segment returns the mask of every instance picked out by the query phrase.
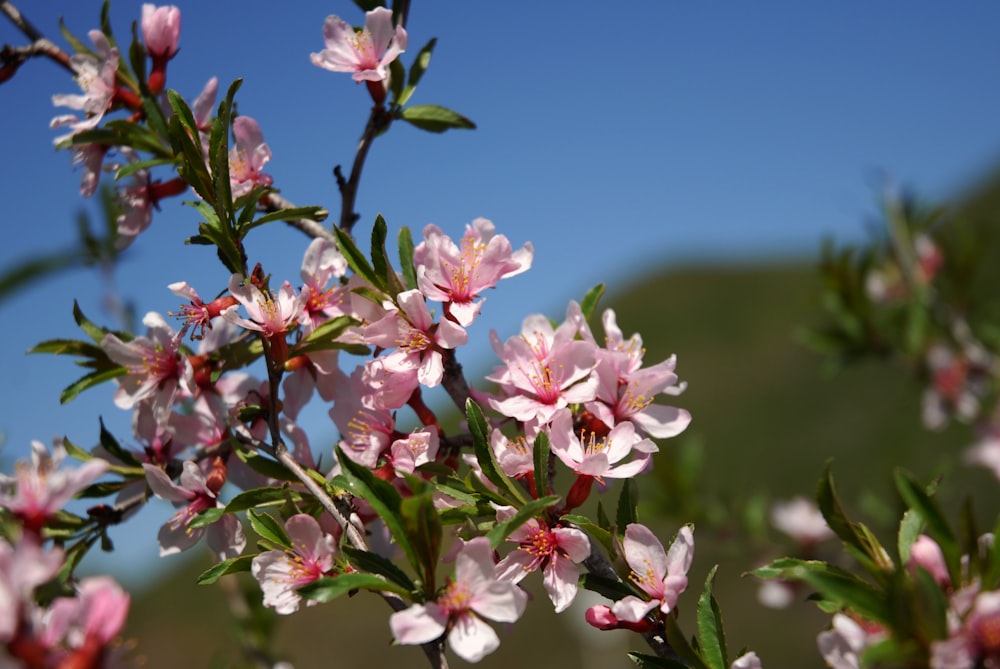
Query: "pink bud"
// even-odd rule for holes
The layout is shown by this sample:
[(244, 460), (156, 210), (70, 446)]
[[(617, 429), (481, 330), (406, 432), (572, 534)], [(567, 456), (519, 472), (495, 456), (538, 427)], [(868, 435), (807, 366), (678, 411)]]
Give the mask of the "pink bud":
[(919, 567), (926, 569), (940, 585), (951, 585), (951, 581), (941, 548), (933, 539), (926, 535), (920, 535), (911, 547), (910, 559), (907, 565), (910, 570), (914, 571)]
[(170, 59), (177, 53), (181, 20), (180, 10), (175, 6), (169, 6), (157, 7), (152, 4), (144, 4), (142, 10), (141, 27), (147, 50), (152, 57)]

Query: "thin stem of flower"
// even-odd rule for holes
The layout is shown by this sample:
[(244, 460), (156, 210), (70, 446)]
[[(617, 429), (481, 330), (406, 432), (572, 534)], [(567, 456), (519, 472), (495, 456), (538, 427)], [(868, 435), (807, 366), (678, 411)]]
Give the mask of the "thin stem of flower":
[(383, 105), (374, 105), (359, 143), (349, 179), (344, 178), (339, 165), (334, 170), (341, 196), (342, 204), (339, 225), (340, 229), (349, 235), (353, 227), (360, 217), (354, 210), (360, 180), (365, 161), (372, 142), (376, 136), (388, 128), (391, 122), (391, 116)]
[(471, 395), (469, 387), (464, 375), (462, 365), (458, 362), (454, 349), (444, 349), (442, 353), (444, 370), (442, 385), (457, 407), (464, 412), (467, 401)]

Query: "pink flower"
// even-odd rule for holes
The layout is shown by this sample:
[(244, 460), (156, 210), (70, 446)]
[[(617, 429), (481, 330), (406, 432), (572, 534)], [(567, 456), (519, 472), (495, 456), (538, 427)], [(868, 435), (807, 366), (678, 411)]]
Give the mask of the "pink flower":
[(502, 279), (511, 277), (530, 269), (533, 257), (533, 247), (529, 242), (515, 252), (505, 235), (494, 235), (495, 225), (487, 219), (477, 217), (467, 228), (458, 246), (435, 225), (427, 225), (424, 230), (424, 240), (415, 248), (414, 257), (419, 289), (429, 299), (445, 303), (447, 312), (462, 326), (470, 325), (481, 310), (483, 300), (479, 299), (482, 292), (493, 287)]
[(301, 277), (304, 283), (301, 292), (303, 307), (300, 320), (309, 332), (322, 323), (332, 318), (350, 313), (350, 302), (348, 290), (336, 280), (344, 276), (347, 271), (347, 262), (334, 243), (326, 239), (318, 238), (311, 242), (304, 255), (301, 270)]
[[(225, 481), (225, 467), (220, 457), (213, 460), (204, 460), (200, 465), (190, 460), (184, 461), (178, 485), (174, 483), (161, 468), (144, 463), (147, 482), (155, 495), (182, 507), (159, 531), (160, 555), (164, 556), (181, 552), (193, 546), (207, 532), (205, 527), (191, 528), (190, 523), (199, 514), (208, 509), (224, 506), (218, 498), (218, 493)], [(237, 556), (245, 549), (246, 541), (240, 522), (231, 514), (225, 514), (216, 522), (209, 526), (207, 540), (211, 549), (223, 560)]]
[(77, 596), (72, 598), (62, 597), (55, 600), (43, 618), (44, 626), (41, 636), (41, 642), (46, 648), (57, 649), (51, 666), (78, 667), (111, 666), (104, 663), (106, 648), (123, 630), (130, 603), (130, 596), (112, 578), (104, 576), (86, 578), (79, 584)]
[(259, 124), (252, 117), (240, 116), (234, 120), (232, 129), (235, 145), (230, 151), (229, 166), (232, 197), (237, 198), (250, 192), (256, 186), (270, 186), (273, 182), (272, 177), (261, 172), (271, 158), (271, 150), (264, 141)]
[(762, 669), (762, 664), (755, 652), (751, 651), (742, 655), (731, 663), (731, 669)]
[(809, 547), (822, 540), (832, 538), (834, 534), (827, 524), (822, 514), (816, 505), (804, 497), (798, 496), (786, 502), (784, 501), (775, 502), (771, 510), (770, 519), (773, 526), (804, 546)]
[[(552, 422), (550, 433), (551, 451), (568, 467), (578, 474), (592, 477), (600, 481), (603, 477), (616, 478), (630, 478), (643, 471), (649, 464), (651, 454), (658, 451), (658, 447), (651, 441), (636, 435), (634, 425), (630, 422), (619, 423), (605, 436), (599, 436), (594, 433), (579, 436), (573, 432), (572, 415), (566, 410), (559, 413)], [(621, 462), (634, 452), (634, 457), (627, 462)]]
[(919, 567), (927, 570), (939, 585), (946, 587), (951, 586), (951, 580), (942, 550), (936, 541), (929, 536), (920, 534), (910, 548), (910, 557), (906, 567), (914, 573)]
[(868, 629), (854, 619), (842, 613), (838, 613), (833, 616), (831, 629), (820, 633), (817, 638), (818, 649), (823, 658), (831, 669), (860, 669), (860, 659), (864, 650), (882, 638), (883, 634), (880, 629)]
[(177, 53), (179, 40), (181, 21), (181, 11), (175, 6), (164, 6), (158, 7), (148, 3), (142, 5), (141, 28), (147, 51), (155, 60), (159, 58), (170, 59)]
[(395, 613), (390, 617), (390, 627), (397, 643), (408, 645), (427, 643), (436, 639), (447, 632), (449, 645), (456, 655), (469, 662), (477, 662), (499, 647), (499, 637), (483, 619), (509, 623), (514, 622), (523, 614), (528, 596), (515, 584), (497, 579), (489, 541), (484, 537), (477, 537), (465, 543), (455, 560), (455, 577), (437, 599), (426, 604), (415, 604), (406, 610)]
[(337, 386), (333, 406), (329, 413), (340, 432), (341, 438), (340, 446), (346, 455), (354, 461), (367, 467), (374, 468), (377, 464), (380, 456), (396, 440), (394, 413), (387, 409), (366, 406), (366, 398), (371, 392), (363, 379), (361, 367)]
[[(591, 555), (590, 541), (582, 531), (567, 527), (551, 527), (544, 522), (533, 518), (513, 531), (507, 540), (518, 543), (518, 548), (500, 561), (496, 567), (497, 578), (517, 584), (530, 572), (542, 569), (545, 589), (557, 613), (564, 611), (573, 601), (577, 593), (581, 568), (577, 565)], [(497, 523), (506, 521), (516, 513), (513, 507), (497, 507)]]
[(59, 549), (43, 550), (35, 538), (30, 535), (26, 535), (13, 547), (5, 541), (0, 540), (0, 646), (9, 641), (16, 635), (21, 624), (25, 608), (33, 601), (33, 592), (36, 587), (55, 578), (64, 563), (64, 553)]
[(84, 119), (72, 115), (56, 116), (51, 123), (51, 128), (69, 126), (71, 132), (56, 139), (54, 143), (58, 144), (81, 132), (96, 128), (112, 105), (117, 88), (116, 80), (119, 61), (119, 52), (117, 48), (112, 47), (106, 36), (98, 30), (91, 30), (88, 35), (94, 44), (96, 56), (86, 53), (77, 54), (71, 57), (70, 64), (76, 75), (76, 79), (83, 91), (83, 95), (54, 95), (52, 99), (54, 106), (63, 106), (84, 112)]
[(682, 526), (668, 552), (664, 551), (662, 544), (648, 528), (639, 524), (629, 524), (626, 529), (623, 543), (624, 557), (632, 571), (630, 578), (650, 599), (644, 600), (632, 595), (615, 602), (611, 610), (617, 619), (639, 624), (651, 611), (658, 609), (661, 614), (668, 614), (675, 608), (679, 595), (687, 588), (687, 574), (693, 558), (693, 533), (689, 526)]
[[(297, 589), (320, 578), (333, 569), (335, 544), (333, 537), (323, 531), (316, 519), (307, 514), (296, 514), (285, 522), (285, 530), (292, 543), (292, 551), (282, 550), (272, 550), (257, 555), (252, 562), (251, 572), (260, 584), (264, 596), (263, 601), (264, 605), (275, 609), (278, 614), (288, 615), (298, 610), (301, 600)], [(309, 601), (312, 606), (316, 601)]]
[[(51, 455), (45, 445), (37, 441), (32, 442), (31, 462), (18, 462), (16, 476), (6, 482), (0, 495), (0, 506), (8, 509), (23, 522), (27, 530), (37, 534), (49, 519), (62, 509), (64, 505), (78, 493), (87, 487), (107, 471), (109, 463), (100, 459), (92, 459), (78, 467), (70, 469), (59, 468), (67, 454), (62, 440), (55, 440)], [(11, 484), (15, 490), (10, 491)]]
[(519, 435), (509, 438), (498, 429), (493, 429), (490, 438), (490, 445), (501, 469), (507, 476), (515, 478), (523, 476), (534, 471), (533, 448), (523, 436)]
[(964, 619), (951, 621), (950, 638), (943, 641), (936, 641), (931, 644), (931, 669), (975, 669), (979, 667), (1000, 667), (1000, 590), (978, 593), (967, 611), (956, 611), (957, 614), (964, 615)]
[(398, 473), (412, 474), (417, 467), (432, 462), (436, 458), (439, 447), (439, 435), (436, 427), (430, 426), (413, 432), (404, 438), (395, 440), (390, 447), (390, 460), (394, 470)]
[(322, 28), (326, 47), (322, 52), (311, 54), (311, 62), (315, 65), (334, 72), (351, 72), (355, 81), (383, 81), (389, 77), (388, 66), (407, 48), (407, 33), (402, 26), (392, 27), (392, 11), (382, 6), (366, 12), (365, 28), (359, 32), (337, 16), (328, 16)]
[(166, 416), (180, 390), (189, 395), (193, 393), (193, 370), (179, 350), (179, 338), (159, 313), (149, 312), (142, 321), (147, 327), (147, 335), (123, 343), (115, 334), (106, 334), (100, 346), (112, 361), (126, 368), (128, 374), (118, 379), (119, 386), (114, 398), (115, 404), (121, 409), (132, 409), (138, 402), (148, 400), (152, 402), (157, 416)]
[(251, 281), (244, 282), (242, 275), (233, 274), (229, 283), (230, 292), (245, 309), (250, 319), (240, 317), (237, 313), (238, 305), (232, 305), (221, 313), (225, 319), (244, 328), (261, 332), (268, 336), (283, 335), (295, 326), (302, 307), (301, 301), (289, 282), (285, 282), (276, 294), (262, 291)]

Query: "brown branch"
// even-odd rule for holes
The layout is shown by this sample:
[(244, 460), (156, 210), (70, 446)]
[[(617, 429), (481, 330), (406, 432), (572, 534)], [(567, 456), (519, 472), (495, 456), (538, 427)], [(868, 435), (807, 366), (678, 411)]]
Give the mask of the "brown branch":
[(349, 179), (344, 177), (338, 165), (334, 171), (342, 199), (342, 203), (339, 227), (345, 232), (350, 234), (354, 225), (359, 220), (360, 215), (354, 211), (361, 175), (368, 152), (375, 137), (386, 130), (391, 122), (391, 116), (381, 103), (374, 105), (359, 143)]
[[(288, 225), (299, 230), (311, 238), (320, 238), (335, 242), (336, 238), (334, 234), (324, 226), (314, 220), (308, 219), (293, 219), (285, 221)], [(277, 193), (271, 192), (261, 199), (261, 206), (264, 211), (271, 212), (277, 211), (281, 209), (292, 208), (296, 206)]]
[(21, 14), (17, 7), (7, 0), (0, 0), (0, 11), (13, 23), (15, 27), (31, 41), (29, 45), (22, 47), (12, 47), (6, 44), (0, 52), (0, 81), (9, 79), (29, 57), (46, 56), (73, 74), (77, 74), (71, 64), (70, 57), (67, 53), (50, 41)]

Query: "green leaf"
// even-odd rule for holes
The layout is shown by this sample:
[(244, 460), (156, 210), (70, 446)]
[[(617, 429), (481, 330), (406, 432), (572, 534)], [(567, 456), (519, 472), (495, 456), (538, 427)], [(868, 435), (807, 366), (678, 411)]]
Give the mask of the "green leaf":
[(367, 501), (386, 526), (392, 536), (403, 552), (416, 573), (422, 573), (422, 562), (410, 542), (400, 510), (402, 500), (397, 490), (389, 483), (376, 477), (370, 470), (348, 458), (338, 446), (335, 453), (341, 465), (349, 492)]
[(373, 286), (378, 286), (378, 278), (374, 270), (366, 258), (357, 247), (350, 235), (343, 231), (339, 227), (335, 227), (334, 232), (336, 236), (338, 248), (352, 270)]
[(225, 513), (232, 513), (265, 506), (273, 506), (283, 504), (287, 499), (287, 495), (291, 492), (287, 489), (282, 487), (263, 487), (245, 491), (233, 497), (225, 507)]
[(478, 404), (470, 398), (466, 402), (466, 411), (467, 421), (472, 433), (474, 452), (484, 476), (497, 487), (501, 495), (511, 501), (516, 506), (521, 506), (527, 501), (525, 497), (501, 469), (496, 460), (494, 452), (490, 445), (490, 429), (482, 411)]
[(675, 615), (667, 615), (664, 621), (667, 641), (680, 658), (686, 661), (692, 669), (711, 669), (705, 662), (689, 641), (679, 626)]
[(410, 230), (405, 226), (400, 229), (397, 242), (400, 259), (401, 271), (403, 275), (403, 279), (406, 289), (417, 289), (417, 280), (413, 257), (415, 248)]
[(325, 577), (308, 584), (298, 590), (299, 594), (308, 599), (320, 602), (328, 602), (352, 591), (363, 589), (379, 592), (393, 592), (406, 596), (410, 593), (396, 584), (374, 575), (361, 573), (346, 573), (333, 577)]
[(764, 567), (750, 572), (762, 578), (779, 578), (807, 583), (817, 590), (825, 599), (833, 601), (843, 607), (852, 609), (864, 617), (887, 625), (891, 623), (891, 611), (884, 592), (879, 591), (871, 584), (862, 580), (848, 571), (820, 561), (810, 561), (793, 558), (781, 558)]
[(720, 610), (717, 602), (712, 594), (712, 588), (718, 565), (714, 565), (709, 572), (702, 595), (699, 599), (697, 611), (697, 618), (698, 634), (703, 657), (711, 669), (728, 669), (728, 661), (726, 655), (726, 644)]
[(106, 451), (119, 460), (129, 466), (134, 467), (141, 467), (142, 463), (134, 453), (122, 447), (114, 436), (106, 429), (102, 418), (99, 418), (100, 430), (99, 440), (101, 445)]
[(886, 561), (885, 553), (872, 533), (865, 527), (849, 520), (836, 493), (831, 470), (831, 462), (828, 460), (817, 490), (817, 501), (821, 512), (828, 525), (847, 547), (866, 567), (871, 573), (878, 574), (881, 569), (891, 567)]
[(208, 585), (217, 582), (222, 576), (233, 573), (246, 572), (251, 570), (252, 562), (256, 555), (244, 555), (225, 560), (214, 565), (199, 575), (196, 581), (198, 585)]
[(597, 525), (604, 530), (610, 532), (612, 528), (610, 520), (605, 511), (602, 502), (598, 499), (597, 511), (596, 509)]
[(128, 370), (123, 367), (116, 367), (106, 369), (99, 369), (82, 377), (65, 388), (60, 395), (60, 403), (65, 404), (75, 398), (80, 392), (115, 378), (126, 375)]
[(239, 459), (256, 472), (270, 478), (287, 481), (299, 481), (298, 477), (296, 476), (282, 464), (268, 457), (263, 456), (255, 452), (249, 451), (242, 449), (233, 450)]
[(167, 90), (167, 96), (174, 113), (168, 121), (168, 133), (175, 155), (182, 159), (182, 163), (178, 169), (180, 176), (211, 206), (215, 201), (215, 191), (212, 185), (212, 180), (205, 162), (196, 120), (186, 102), (175, 90)]
[(198, 514), (188, 523), (188, 527), (192, 529), (204, 528), (218, 521), (224, 515), (225, 511), (223, 507), (216, 507), (207, 509)]
[(638, 522), (637, 515), (638, 491), (632, 480), (626, 478), (623, 482), (618, 501), (616, 516), (617, 528), (619, 533), (624, 533), (628, 525)]
[(540, 515), (544, 510), (560, 501), (561, 497), (553, 495), (531, 501), (520, 509), (509, 519), (496, 525), (487, 535), (491, 545), (495, 549), (516, 529), (529, 520)]
[(352, 326), (357, 325), (358, 321), (349, 316), (339, 316), (325, 322), (311, 332), (293, 348), (293, 355), (299, 355), (313, 351), (334, 349), (344, 345), (334, 340)]
[(400, 118), (420, 129), (431, 132), (440, 133), (452, 128), (465, 129), (475, 129), (475, 125), (472, 121), (452, 110), (438, 105), (414, 105), (401, 110)]
[(374, 273), (380, 282), (375, 285), (394, 297), (405, 289), (392, 267), (386, 251), (387, 225), (380, 213), (376, 218), (372, 229), (370, 254)]
[(287, 208), (268, 213), (254, 220), (251, 227), (256, 227), (270, 222), (306, 219), (318, 222), (324, 221), (329, 215), (329, 211), (323, 207), (317, 206), (304, 206), (300, 207)]
[(99, 346), (107, 333), (107, 330), (96, 325), (89, 320), (84, 314), (79, 306), (78, 302), (74, 299), (73, 312), (73, 316), (76, 323), (81, 330), (86, 334)]
[(269, 514), (249, 509), (247, 512), (247, 517), (250, 522), (252, 530), (260, 537), (269, 541), (278, 546), (281, 546), (290, 550), (293, 548), (292, 542), (285, 531), (283, 526), (275, 518)]
[(584, 574), (581, 581), (581, 585), (586, 589), (599, 594), (609, 599), (617, 601), (627, 596), (636, 594), (636, 592), (623, 581), (605, 578), (589, 572)]
[(415, 91), (430, 62), (433, 50), (436, 45), (436, 38), (432, 38), (418, 53), (410, 69), (406, 85), (400, 94), (396, 96), (396, 104), (400, 106), (405, 106)]
[[(236, 236), (229, 166), (230, 154), (229, 136), (233, 121), (233, 104), (235, 95), (241, 84), (242, 79), (236, 79), (230, 85), (225, 97), (218, 107), (216, 124), (212, 128), (209, 140), (209, 160), (212, 166), (212, 174), (215, 197), (213, 204), (218, 217), (233, 244), (238, 246), (239, 240)], [(243, 264), (241, 259), (240, 268)]]
[(961, 559), (961, 549), (956, 536), (935, 500), (909, 474), (898, 468), (895, 473), (896, 486), (907, 506), (917, 512), (926, 524), (926, 531), (940, 546), (953, 583), (960, 583)]
[(904, 514), (899, 525), (898, 536), (898, 549), (901, 566), (906, 564), (910, 561), (911, 547), (923, 530), (924, 525), (923, 518), (914, 509), (908, 509)]
[(598, 284), (588, 291), (581, 302), (581, 310), (584, 317), (588, 322), (592, 321), (598, 303), (605, 292), (605, 284)]
[(350, 560), (352, 566), (361, 571), (378, 574), (395, 583), (408, 592), (414, 591), (416, 586), (407, 574), (390, 560), (382, 556), (372, 552), (361, 550), (345, 544), (340, 549), (345, 556)]
[(420, 573), (424, 584), (424, 592), (429, 596), (433, 595), (435, 588), (435, 573), (440, 557), (442, 526), (430, 492), (426, 492), (403, 499), (400, 505), (400, 515), (409, 541), (421, 565)]
[(534, 481), (536, 497), (547, 494), (549, 489), (550, 442), (547, 435), (544, 431), (540, 431), (534, 442), (533, 454), (534, 468)]

